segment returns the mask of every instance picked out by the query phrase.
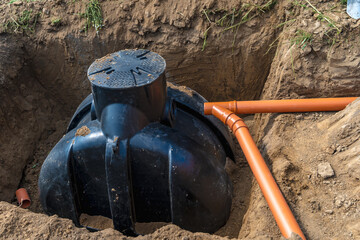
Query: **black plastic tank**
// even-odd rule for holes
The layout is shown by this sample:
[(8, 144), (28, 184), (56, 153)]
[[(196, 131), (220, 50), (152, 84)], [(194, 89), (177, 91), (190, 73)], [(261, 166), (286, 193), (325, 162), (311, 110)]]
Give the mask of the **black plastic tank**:
[(189, 231), (214, 232), (226, 223), (231, 210), (232, 188), (231, 182), (225, 170), (226, 157), (233, 158), (233, 145), (232, 138), (227, 129), (215, 117), (203, 115), (204, 98), (194, 91), (173, 86), (168, 88), (165, 77), (166, 62), (159, 54), (145, 50), (124, 50), (106, 56), (95, 61), (88, 70), (88, 75), (92, 88), (92, 93), (81, 103), (71, 120), (66, 134), (51, 151), (43, 164), (39, 178), (40, 200), (46, 213), (72, 219), (76, 225), (80, 226), (79, 218), (82, 213), (105, 216), (113, 220), (114, 228), (128, 235), (136, 235), (134, 222), (171, 222)]

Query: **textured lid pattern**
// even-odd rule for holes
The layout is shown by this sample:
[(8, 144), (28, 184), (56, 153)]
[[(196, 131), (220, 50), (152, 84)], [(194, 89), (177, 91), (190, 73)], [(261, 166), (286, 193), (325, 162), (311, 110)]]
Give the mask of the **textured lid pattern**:
[(149, 84), (156, 80), (164, 71), (166, 67), (165, 60), (159, 55), (148, 50), (125, 50), (113, 53), (94, 61), (88, 70), (88, 77), (92, 84), (100, 87), (111, 88), (127, 88), (141, 86)]

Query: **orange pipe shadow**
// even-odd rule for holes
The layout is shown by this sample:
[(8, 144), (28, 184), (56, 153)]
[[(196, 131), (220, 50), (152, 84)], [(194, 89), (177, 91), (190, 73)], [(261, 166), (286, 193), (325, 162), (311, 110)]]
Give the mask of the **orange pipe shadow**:
[(228, 109), (233, 112), (237, 114), (245, 114), (264, 113), (287, 112), (302, 112), (325, 111), (338, 111), (343, 109), (350, 103), (358, 97), (346, 97), (344, 98), (328, 98), (300, 99), (278, 100), (269, 100), (247, 101), (240, 101), (218, 102), (208, 102), (204, 103), (204, 113), (207, 115), (211, 115), (212, 113), (213, 106), (219, 106)]
[(252, 138), (246, 125), (242, 119), (226, 108), (219, 106), (213, 106), (211, 113), (231, 128), (237, 139), (253, 173), (260, 187), (272, 213), (279, 227), (282, 234), (285, 238), (290, 238), (292, 233), (296, 233), (304, 240), (306, 239), (281, 192), (255, 143)]

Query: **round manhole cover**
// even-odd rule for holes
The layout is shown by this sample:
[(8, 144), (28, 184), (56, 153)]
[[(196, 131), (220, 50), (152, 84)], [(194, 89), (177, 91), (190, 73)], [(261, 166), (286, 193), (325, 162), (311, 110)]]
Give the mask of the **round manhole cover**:
[(109, 88), (115, 88), (119, 89), (124, 88), (128, 88), (142, 86), (149, 84), (156, 80), (164, 71), (166, 67), (165, 60), (159, 55), (148, 50), (125, 50), (113, 53), (94, 61), (88, 70), (88, 77), (91, 83), (92, 84), (100, 87)]

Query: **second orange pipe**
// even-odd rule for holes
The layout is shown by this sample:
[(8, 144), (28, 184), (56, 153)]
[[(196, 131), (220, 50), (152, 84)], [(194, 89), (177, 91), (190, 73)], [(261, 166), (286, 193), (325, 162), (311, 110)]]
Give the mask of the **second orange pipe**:
[(20, 207), (23, 208), (27, 208), (31, 205), (31, 201), (29, 196), (25, 188), (22, 188), (18, 189), (15, 193)]
[(302, 112), (325, 111), (338, 111), (343, 109), (350, 103), (356, 99), (356, 97), (345, 97), (343, 98), (324, 98), (302, 99), (275, 100), (242, 101), (216, 102), (208, 102), (204, 103), (204, 113), (207, 115), (211, 115), (213, 106), (220, 106), (229, 110), (237, 114), (245, 114), (264, 113), (287, 112)]
[(292, 233), (296, 233), (304, 240), (306, 239), (281, 192), (255, 143), (252, 138), (246, 125), (241, 118), (240, 118), (232, 112), (220, 106), (213, 106), (211, 113), (231, 128), (237, 139), (253, 173), (260, 187), (272, 213), (278, 225), (283, 236), (287, 238), (291, 237)]

